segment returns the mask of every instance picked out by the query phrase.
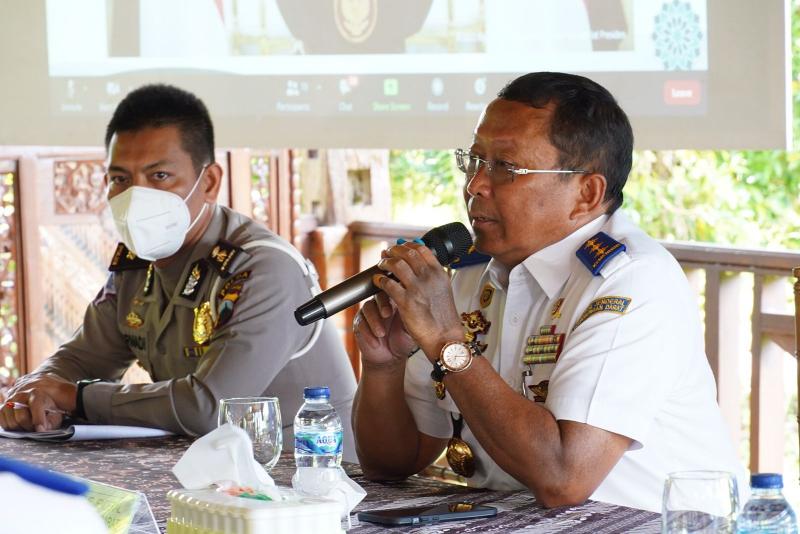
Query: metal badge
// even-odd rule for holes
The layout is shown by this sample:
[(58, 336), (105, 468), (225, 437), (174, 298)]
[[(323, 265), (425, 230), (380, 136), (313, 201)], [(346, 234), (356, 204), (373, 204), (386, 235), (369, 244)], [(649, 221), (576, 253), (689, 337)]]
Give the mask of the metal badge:
[(437, 381), (433, 380), (434, 391), (437, 399), (442, 400), (446, 397), (446, 389), (444, 383), (441, 381)]
[(549, 384), (549, 380), (544, 380), (534, 385), (529, 385), (528, 387), (533, 394), (534, 398), (533, 397), (534, 402), (545, 402), (548, 394)]
[(475, 456), (470, 446), (461, 438), (461, 434), (463, 426), (463, 416), (455, 417), (451, 414), (451, 418), (453, 421), (453, 437), (449, 440), (446, 451), (446, 458), (452, 470), (459, 475), (468, 478), (473, 476), (475, 472)]
[(126, 324), (130, 327), (134, 329), (138, 329), (143, 325), (143, 321), (141, 317), (137, 313), (130, 311), (126, 318)]
[(150, 264), (147, 271), (143, 290), (143, 294), (148, 297), (151, 292), (153, 284), (153, 266), (154, 265)]
[(493, 296), (495, 289), (489, 282), (483, 288), (480, 297), (479, 301), (481, 308), (486, 308), (491, 304)]
[(488, 345), (477, 340), (478, 335), (487, 335), (491, 326), (491, 322), (486, 320), (483, 314), (479, 309), (471, 312), (465, 312), (461, 313), (461, 318), (465, 331), (465, 339), (467, 343), (477, 341), (477, 346), (482, 353), (486, 351)]
[(193, 336), (195, 343), (202, 345), (206, 344), (210, 338), (213, 332), (213, 322), (210, 309), (210, 304), (207, 300), (198, 307), (194, 309)]

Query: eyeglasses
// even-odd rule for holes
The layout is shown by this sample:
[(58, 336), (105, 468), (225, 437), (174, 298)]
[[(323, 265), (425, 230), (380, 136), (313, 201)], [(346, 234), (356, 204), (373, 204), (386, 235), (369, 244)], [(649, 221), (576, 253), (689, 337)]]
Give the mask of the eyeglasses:
[(517, 175), (538, 174), (587, 174), (589, 171), (581, 170), (573, 170), (551, 169), (545, 170), (520, 168), (510, 163), (496, 160), (486, 160), (469, 151), (462, 149), (456, 149), (455, 153), (457, 165), (460, 170), (465, 173), (467, 181), (472, 180), (480, 170), (482, 166), (485, 166), (486, 172), (491, 182), (495, 185), (514, 181)]

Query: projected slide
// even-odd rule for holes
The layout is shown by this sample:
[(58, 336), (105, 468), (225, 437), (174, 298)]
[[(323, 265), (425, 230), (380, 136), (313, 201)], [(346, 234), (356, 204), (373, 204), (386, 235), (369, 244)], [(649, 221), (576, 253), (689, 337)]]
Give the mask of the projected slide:
[(52, 112), (62, 114), (107, 114), (127, 91), (145, 82), (170, 81), (200, 92), (214, 112), (232, 116), (442, 116), (476, 116), (505, 82), (522, 72), (553, 70), (586, 74), (608, 86), (631, 116), (702, 115), (707, 109), (708, 35), (706, 0), (113, 0), (50, 0), (46, 1), (48, 66)]

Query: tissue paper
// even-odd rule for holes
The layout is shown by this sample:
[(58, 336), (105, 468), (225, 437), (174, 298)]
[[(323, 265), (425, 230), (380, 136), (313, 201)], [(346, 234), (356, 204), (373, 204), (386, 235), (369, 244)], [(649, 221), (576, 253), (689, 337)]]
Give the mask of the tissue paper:
[(350, 512), (361, 502), (366, 495), (366, 491), (359, 485), (349, 478), (341, 467), (322, 468), (318, 467), (298, 467), (292, 479), (292, 486), (298, 494), (307, 496), (323, 498), (339, 502), (342, 518), (349, 517)]
[(225, 424), (200, 438), (191, 445), (173, 468), (173, 472), (185, 489), (202, 489), (215, 485), (225, 488), (233, 486), (247, 486), (257, 489), (274, 500), (281, 500), (281, 496), (272, 479), (264, 469), (253, 457), (252, 442), (245, 431), (230, 424)]

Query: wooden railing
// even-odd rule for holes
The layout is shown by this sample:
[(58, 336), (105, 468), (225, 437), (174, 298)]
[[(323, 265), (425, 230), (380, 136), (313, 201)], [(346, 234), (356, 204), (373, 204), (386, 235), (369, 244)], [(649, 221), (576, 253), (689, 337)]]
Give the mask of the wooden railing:
[[(718, 401), (736, 444), (743, 440), (743, 403), (749, 390), (749, 466), (752, 472), (783, 472), (786, 413), (783, 370), (788, 354), (795, 355), (795, 326), (791, 286), (788, 280), (793, 274), (793, 268), (800, 266), (800, 253), (735, 248), (706, 244), (662, 243), (679, 262), (698, 295), (704, 318), (706, 353), (718, 387)], [(375, 261), (377, 252), (397, 236), (421, 236), (428, 227), (387, 223), (355, 222), (349, 225), (352, 246), (351, 275)], [(350, 332), (346, 341), (354, 362), (358, 362), (355, 343)], [(356, 312), (355, 307), (348, 310), (345, 320), (349, 325)], [(750, 377), (749, 389), (742, 382), (748, 373)], [(800, 279), (795, 285), (795, 292), (800, 292)], [(749, 372), (740, 365), (749, 361)], [(796, 380), (800, 390), (800, 371)]]

